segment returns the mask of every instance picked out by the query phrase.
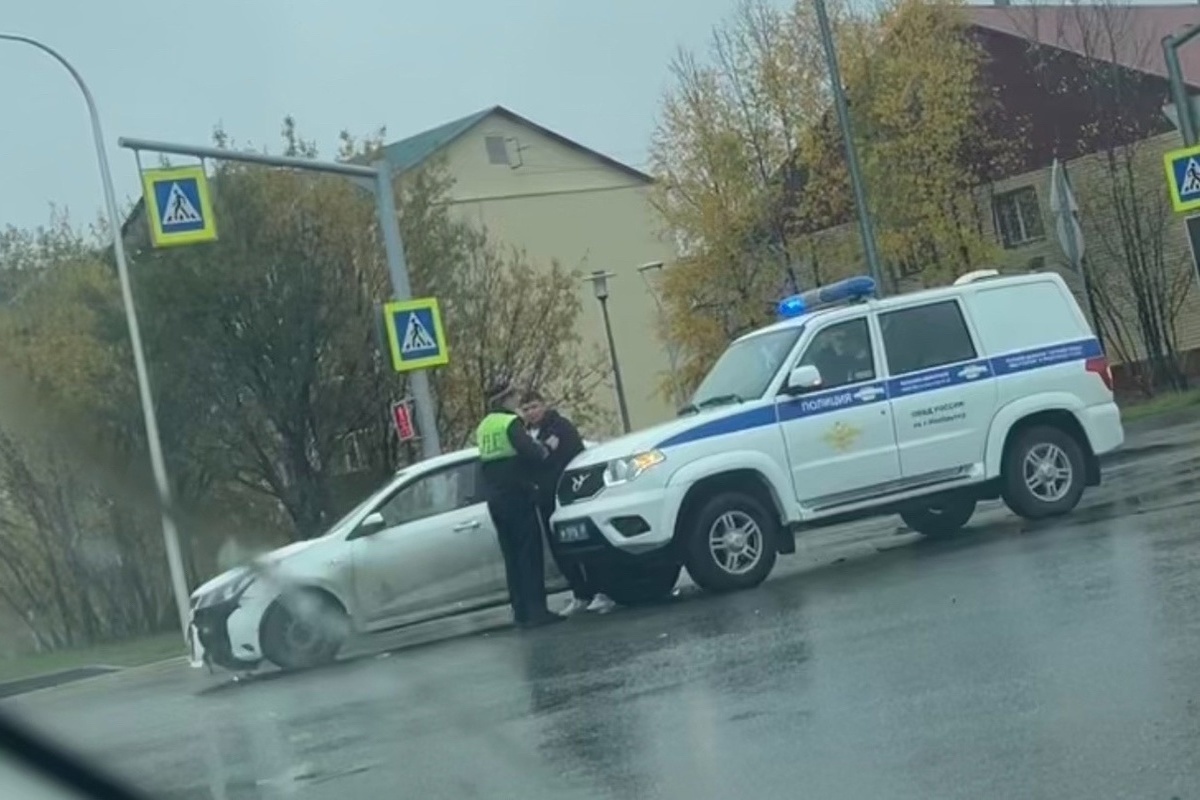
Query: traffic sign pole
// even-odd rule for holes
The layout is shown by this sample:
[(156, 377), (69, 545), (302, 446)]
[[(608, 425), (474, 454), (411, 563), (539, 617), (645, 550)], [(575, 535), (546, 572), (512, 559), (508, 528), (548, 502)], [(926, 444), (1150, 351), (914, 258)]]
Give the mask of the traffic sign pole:
[(1178, 34), (1169, 35), (1163, 38), (1162, 43), (1168, 74), (1170, 92), (1179, 117), (1178, 124), (1185, 146), (1197, 145), (1197, 122), (1183, 75), (1178, 53), (1178, 49), (1200, 34), (1200, 25), (1194, 25)]
[[(1165, 36), (1161, 41), (1168, 74), (1170, 92), (1178, 119), (1174, 121), (1180, 131), (1185, 148), (1194, 148), (1198, 143), (1196, 109), (1184, 78), (1178, 53), (1178, 49), (1200, 35), (1200, 25), (1193, 25), (1178, 33)], [(1173, 177), (1171, 164), (1168, 158), (1168, 180), (1171, 188), (1172, 202), (1176, 211), (1182, 213), (1196, 207), (1186, 208), (1179, 181)], [(1195, 217), (1190, 217), (1185, 221), (1194, 270), (1200, 282), (1200, 251), (1196, 250)]]
[(1080, 276), (1092, 321), (1094, 330), (1100, 342), (1102, 350), (1106, 348), (1099, 315), (1096, 306), (1095, 297), (1084, 258), (1085, 245), (1078, 217), (1078, 206), (1070, 186), (1066, 164), (1055, 158), (1052, 166), (1051, 179), (1051, 211), (1055, 215), (1056, 233), (1072, 270)]
[[(406, 300), (412, 297), (407, 267), (394, 200), (391, 164), (381, 159), (374, 164), (377, 205), (394, 295), (397, 299)], [(436, 418), (436, 410), (427, 372), (423, 370), (415, 370), (408, 376), (414, 402), (423, 455), (427, 459), (439, 455), (441, 451)]]

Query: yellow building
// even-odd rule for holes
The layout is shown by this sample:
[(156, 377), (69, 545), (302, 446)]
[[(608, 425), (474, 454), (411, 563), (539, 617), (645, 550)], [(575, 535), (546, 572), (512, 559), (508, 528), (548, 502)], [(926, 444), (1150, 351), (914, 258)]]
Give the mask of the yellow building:
[[(459, 217), (485, 227), (501, 242), (523, 249), (534, 263), (548, 264), (554, 260), (585, 275), (598, 269), (611, 274), (608, 306), (632, 427), (638, 429), (673, 416), (673, 405), (661, 397), (658, 388), (671, 363), (658, 334), (654, 269), (638, 270), (648, 264), (669, 262), (675, 257), (672, 245), (659, 236), (657, 218), (650, 204), (651, 177), (547, 129), (498, 105), (386, 146), (383, 153), (401, 174), (437, 158), (454, 182), (448, 198)], [(585, 343), (608, 353), (600, 309), (591, 282), (580, 281), (584, 312), (579, 323)], [(616, 395), (610, 383), (609, 390), (614, 420), (617, 416)]]

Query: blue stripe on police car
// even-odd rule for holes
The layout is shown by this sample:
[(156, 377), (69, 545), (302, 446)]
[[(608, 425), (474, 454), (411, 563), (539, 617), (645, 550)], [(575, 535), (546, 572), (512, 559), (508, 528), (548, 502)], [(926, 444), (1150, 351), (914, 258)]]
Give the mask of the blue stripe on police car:
[(1093, 338), (1022, 351), (888, 379), (850, 388), (830, 390), (785, 400), (777, 404), (757, 407), (718, 418), (669, 437), (657, 446), (661, 449), (773, 424), (815, 416), (886, 400), (930, 392), (987, 378), (995, 378), (1100, 357), (1103, 351), (1098, 340)]

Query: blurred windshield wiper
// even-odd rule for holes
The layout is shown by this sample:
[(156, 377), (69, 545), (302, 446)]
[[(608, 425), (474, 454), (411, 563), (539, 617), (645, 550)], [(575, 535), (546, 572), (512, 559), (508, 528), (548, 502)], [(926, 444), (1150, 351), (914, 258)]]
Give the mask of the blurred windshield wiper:
[(740, 403), (744, 400), (737, 394), (732, 393), (728, 394), (714, 396), (701, 401), (696, 404), (697, 409), (701, 409), (731, 403)]
[(740, 403), (745, 401), (738, 394), (734, 393), (717, 395), (695, 403), (690, 403), (681, 407), (677, 411), (677, 415), (680, 416), (696, 413), (701, 409), (731, 403)]

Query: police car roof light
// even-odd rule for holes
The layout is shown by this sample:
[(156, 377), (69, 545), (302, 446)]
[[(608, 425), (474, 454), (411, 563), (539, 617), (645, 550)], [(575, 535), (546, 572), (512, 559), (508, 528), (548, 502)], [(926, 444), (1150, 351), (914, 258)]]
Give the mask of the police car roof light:
[(792, 319), (822, 308), (845, 304), (864, 300), (874, 296), (876, 292), (875, 280), (867, 276), (857, 276), (787, 297), (778, 303), (777, 312), (781, 319)]

